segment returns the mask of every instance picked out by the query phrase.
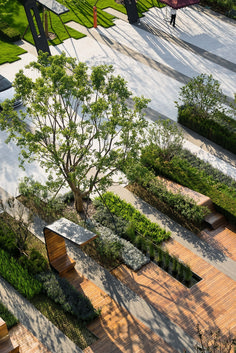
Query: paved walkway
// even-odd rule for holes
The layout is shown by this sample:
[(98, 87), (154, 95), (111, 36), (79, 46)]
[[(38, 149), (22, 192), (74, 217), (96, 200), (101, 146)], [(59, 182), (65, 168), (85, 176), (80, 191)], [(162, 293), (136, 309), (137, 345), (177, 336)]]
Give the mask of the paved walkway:
[[(131, 90), (137, 95), (143, 94), (152, 100), (147, 111), (151, 120), (156, 120), (160, 116), (176, 121), (177, 115), (177, 110), (174, 103), (178, 96), (179, 89), (192, 77), (202, 72), (209, 74), (220, 81), (224, 93), (231, 101), (236, 90), (236, 48), (235, 44), (236, 32), (235, 22), (229, 21), (206, 11), (200, 12), (198, 7), (192, 7), (186, 10), (178, 10), (177, 28), (173, 29), (168, 24), (168, 14), (165, 9), (151, 9), (141, 21), (141, 26), (132, 26), (125, 21), (119, 19), (115, 20), (115, 26), (107, 29), (103, 28), (91, 29), (88, 36), (79, 40), (68, 39), (62, 44), (52, 48), (52, 54), (57, 54), (63, 51), (79, 60), (84, 61), (90, 66), (100, 64), (113, 64), (116, 74), (120, 74), (125, 77)], [(68, 243), (68, 247), (72, 257), (76, 258), (77, 264), (77, 269), (101, 288), (142, 322), (181, 352), (185, 346), (190, 352), (195, 342), (177, 325), (172, 322), (152, 306), (118, 281), (109, 273), (94, 263), (72, 244)], [(235, 280), (236, 272), (235, 262), (228, 258), (220, 251), (215, 249), (149, 206), (131, 195), (124, 189), (116, 187), (115, 192), (128, 201), (133, 203), (152, 219), (171, 231), (174, 239), (213, 266)], [(46, 320), (7, 284), (1, 279), (0, 298), (8, 306), (24, 325), (34, 332), (52, 352), (78, 352), (78, 348)], [(212, 159), (212, 164), (236, 176), (235, 168), (236, 164), (234, 155), (228, 153), (195, 134), (191, 134), (187, 131), (191, 143), (186, 144), (190, 150), (198, 146), (197, 153), (204, 154), (204, 158)], [(1, 169), (0, 186), (10, 193), (15, 194), (18, 184), (18, 178), (24, 174), (18, 172), (17, 151), (14, 145), (6, 147), (2, 142), (0, 154)], [(22, 61), (0, 66), (0, 72), (12, 80), (15, 73), (26, 64), (35, 59), (35, 51), (28, 48), (30, 53), (22, 55)], [(37, 219), (32, 229), (37, 236), (42, 239), (43, 224)], [(33, 170), (31, 165), (27, 172), (28, 176), (32, 171), (37, 176), (42, 176), (42, 171), (36, 166)], [(41, 327), (49, 329), (42, 332)], [(1, 134), (2, 141), (5, 136)]]
[(0, 301), (19, 319), (20, 323), (24, 325), (34, 336), (48, 348), (50, 352), (55, 353), (78, 353), (83, 351), (78, 347), (70, 340), (48, 320), (32, 305), (1, 277), (0, 278)]

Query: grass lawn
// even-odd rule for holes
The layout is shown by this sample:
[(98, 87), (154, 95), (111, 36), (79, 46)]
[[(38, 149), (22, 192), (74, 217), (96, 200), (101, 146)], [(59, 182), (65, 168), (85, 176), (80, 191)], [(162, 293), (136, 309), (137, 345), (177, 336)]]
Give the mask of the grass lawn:
[(14, 44), (10, 43), (4, 42), (0, 40), (0, 65), (8, 62), (10, 63), (15, 61), (20, 60), (20, 55), (27, 52), (25, 50)]
[[(84, 35), (66, 25), (67, 22), (74, 21), (89, 28), (93, 27), (93, 7), (96, 2), (97, 10), (97, 24), (106, 28), (114, 25), (113, 16), (103, 11), (104, 8), (111, 7), (123, 13), (126, 13), (126, 8), (122, 5), (118, 4), (113, 0), (88, 0), (75, 1), (73, 0), (60, 0), (58, 1), (71, 10), (67, 13), (61, 16), (61, 19), (53, 13), (48, 13), (48, 26), (49, 31), (55, 34), (56, 38), (48, 41), (50, 45), (57, 45), (61, 43), (65, 40), (70, 37), (77, 39), (84, 37)], [(18, 5), (13, 6), (9, 9), (9, 13), (3, 15), (2, 19), (9, 24), (12, 28), (16, 28), (21, 34), (24, 39), (30, 43), (34, 44), (33, 38), (30, 29), (28, 28), (28, 21), (23, 6), (18, 3), (18, 0), (13, 0), (10, 2)], [(24, 51), (16, 45), (0, 41), (0, 65), (7, 62), (12, 62), (18, 60), (20, 54), (24, 53)], [(150, 7), (159, 6), (157, 0), (142, 0), (137, 2), (137, 6), (140, 18)]]

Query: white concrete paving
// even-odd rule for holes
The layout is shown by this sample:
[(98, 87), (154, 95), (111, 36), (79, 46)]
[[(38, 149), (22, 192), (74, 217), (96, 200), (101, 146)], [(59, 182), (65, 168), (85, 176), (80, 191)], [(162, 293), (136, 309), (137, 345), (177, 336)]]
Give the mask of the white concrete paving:
[[(224, 93), (232, 98), (236, 90), (236, 73), (191, 52), (174, 43), (159, 37), (121, 20), (115, 19), (115, 26), (107, 29), (100, 27), (90, 30), (91, 35), (78, 40), (68, 38), (64, 43), (54, 47), (50, 47), (53, 55), (64, 51), (68, 55), (76, 58), (87, 63), (89, 67), (100, 64), (114, 65), (115, 74), (119, 74), (125, 78), (131, 91), (138, 96), (143, 95), (151, 100), (149, 107), (157, 111), (157, 115), (162, 114), (175, 121), (177, 120), (177, 109), (174, 102), (178, 99), (179, 91), (183, 84), (160, 71), (151, 68), (145, 58), (151, 59), (189, 77), (195, 76), (201, 73), (212, 74), (215, 79), (219, 80)], [(177, 11), (177, 29), (168, 24), (169, 14), (169, 8), (160, 9), (154, 8), (146, 13), (141, 22), (151, 25), (167, 33), (236, 64), (236, 26), (206, 13), (198, 11), (198, 7), (191, 7)], [(17, 194), (18, 180), (26, 175), (34, 175), (44, 180), (45, 176), (37, 165), (28, 165), (25, 171), (19, 170), (17, 157), (18, 149), (14, 144), (7, 145), (3, 142), (6, 135), (1, 131), (0, 136), (0, 187), (12, 194)], [(187, 141), (184, 146), (196, 153), (199, 157), (206, 160), (232, 177), (236, 178), (236, 168)], [(27, 64), (36, 59), (35, 50), (30, 50), (30, 52), (21, 56), (21, 60), (13, 63), (0, 66), (0, 73), (13, 81), (15, 74)], [(91, 37), (93, 33), (103, 35), (121, 44), (124, 50), (122, 52), (115, 50), (112, 46), (99, 41)], [(124, 53), (126, 48), (132, 49), (136, 54), (145, 57), (142, 62), (136, 60), (135, 54), (132, 58)], [(32, 77), (36, 74), (27, 69), (26, 74)]]

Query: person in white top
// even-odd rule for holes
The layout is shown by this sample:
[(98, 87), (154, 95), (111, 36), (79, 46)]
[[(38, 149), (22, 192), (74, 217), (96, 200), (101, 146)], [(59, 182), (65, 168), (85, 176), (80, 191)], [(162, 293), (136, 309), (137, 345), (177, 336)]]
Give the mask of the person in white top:
[(171, 9), (171, 17), (170, 24), (174, 23), (173, 24), (173, 27), (175, 27), (176, 13), (176, 9), (172, 8)]

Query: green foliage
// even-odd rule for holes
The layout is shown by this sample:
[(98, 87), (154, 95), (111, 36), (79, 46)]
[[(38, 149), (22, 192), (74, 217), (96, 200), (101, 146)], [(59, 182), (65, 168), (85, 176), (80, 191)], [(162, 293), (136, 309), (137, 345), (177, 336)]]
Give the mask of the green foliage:
[(189, 265), (185, 265), (184, 272), (184, 279), (186, 282), (190, 282), (192, 278), (192, 274), (193, 276), (191, 269)]
[(49, 222), (57, 218), (57, 214), (62, 212), (64, 208), (64, 204), (66, 201), (67, 196), (63, 197), (53, 197), (49, 191), (47, 183), (44, 185), (37, 181), (36, 181), (31, 177), (25, 177), (19, 184), (19, 190), (20, 194), (24, 196), (33, 203), (33, 204), (39, 211), (39, 215), (45, 220)]
[[(93, 68), (90, 73), (87, 65), (63, 54), (50, 57), (47, 53), (41, 53), (38, 57), (38, 61), (30, 63), (27, 67), (39, 72), (35, 81), (24, 75), (23, 70), (18, 73), (14, 83), (16, 92), (23, 100), (27, 107), (27, 112), (31, 117), (33, 129), (29, 131), (26, 121), (27, 114), (22, 112), (20, 116), (9, 107), (4, 108), (0, 115), (0, 128), (9, 132), (7, 142), (14, 139), (21, 150), (20, 158), (22, 165), (27, 161), (37, 160), (48, 173), (47, 186), (51, 190), (56, 190), (66, 182), (74, 194), (75, 206), (78, 212), (82, 211), (82, 198), (87, 196), (93, 191), (94, 187), (103, 191), (111, 184), (113, 175), (123, 164), (127, 164), (138, 154), (143, 130), (147, 124), (142, 112), (149, 100), (142, 97), (132, 97), (134, 104), (134, 109), (128, 109), (127, 100), (133, 94), (129, 90), (126, 82), (121, 76), (114, 76), (112, 66), (101, 65)], [(90, 170), (94, 170), (91, 176)]]
[(4, 40), (11, 42), (14, 42), (20, 40), (20, 34), (18, 30), (14, 28), (9, 27), (8, 23), (2, 22), (0, 24), (0, 37), (3, 41)]
[(164, 240), (168, 239), (170, 236), (170, 232), (167, 232), (160, 227), (160, 226), (155, 223), (153, 223), (131, 205), (122, 200), (117, 196), (110, 192), (108, 192), (102, 195), (102, 202), (109, 208), (110, 212), (118, 216), (123, 218), (129, 222), (131, 222), (134, 224), (136, 233), (145, 237), (151, 238), (155, 244), (161, 243)]
[(236, 121), (228, 115), (224, 113), (219, 111), (215, 111), (214, 114), (206, 115), (203, 117), (200, 112), (193, 107), (187, 105), (178, 108), (178, 122), (194, 131), (198, 132), (198, 133), (221, 146), (230, 151), (236, 154)]
[(14, 326), (19, 322), (17, 318), (0, 302), (0, 316), (6, 323), (8, 330)]
[[(191, 165), (191, 161), (194, 157), (187, 159), (189, 160), (183, 159), (183, 155), (173, 157), (171, 161), (163, 161), (160, 157), (159, 159), (155, 149), (155, 153), (145, 154), (142, 158), (143, 163), (149, 168), (151, 168), (156, 175), (160, 175), (176, 182), (191, 189), (209, 197), (213, 202), (218, 210), (225, 215), (228, 220), (234, 224), (236, 224), (236, 195), (235, 188), (218, 181), (221, 179), (219, 172), (217, 172), (217, 178), (214, 177), (215, 173), (214, 170), (206, 166), (206, 170)], [(229, 178), (226, 179), (230, 185)], [(210, 176), (207, 170), (212, 173)], [(230, 182), (233, 187), (234, 182)]]
[(28, 270), (28, 272), (34, 275), (38, 273), (45, 272), (48, 268), (48, 263), (47, 261), (41, 253), (35, 249), (31, 249), (29, 257), (22, 255), (19, 260), (19, 262), (22, 266)]
[(225, 103), (226, 99), (222, 92), (220, 88), (220, 83), (214, 79), (212, 75), (202, 74), (193, 78), (184, 86), (180, 89), (179, 98), (180, 103), (176, 102), (177, 107), (179, 108), (184, 105), (192, 107), (195, 111), (198, 116), (202, 119), (209, 116), (213, 116), (216, 112), (220, 111), (224, 111), (223, 104)]
[(59, 277), (51, 272), (39, 274), (38, 278), (41, 282), (43, 286), (43, 290), (50, 299), (57, 303), (61, 305), (64, 311), (74, 315), (81, 321), (85, 323), (89, 322), (98, 316), (98, 312), (94, 309), (89, 299), (76, 290), (73, 286), (71, 286), (67, 280)]
[(17, 243), (15, 234), (11, 228), (1, 219), (0, 228), (0, 248), (6, 251), (12, 256), (17, 258), (20, 254), (19, 250), (17, 246)]
[(174, 155), (178, 155), (182, 149), (183, 141), (184, 138), (182, 130), (177, 124), (169, 120), (163, 120), (159, 119), (153, 123), (150, 123), (148, 130), (148, 144), (146, 148), (151, 148), (154, 146), (159, 149), (159, 153), (163, 159), (167, 160), (171, 160)]
[(12, 257), (6, 252), (0, 248), (0, 275), (4, 278), (13, 286), (24, 296), (28, 299), (33, 297), (40, 292), (42, 287), (40, 282), (33, 277), (28, 271), (21, 266), (17, 260)]
[(181, 261), (178, 261), (177, 266), (177, 272), (180, 279), (183, 279), (184, 277), (185, 266), (184, 265)]
[(95, 239), (96, 249), (100, 255), (101, 258), (106, 262), (112, 263), (116, 261), (121, 259), (121, 251), (123, 247), (123, 245), (118, 240), (114, 240), (103, 238), (99, 238), (99, 237)]
[(178, 259), (176, 256), (172, 256), (171, 263), (172, 269), (172, 273), (175, 274), (177, 273)]

